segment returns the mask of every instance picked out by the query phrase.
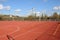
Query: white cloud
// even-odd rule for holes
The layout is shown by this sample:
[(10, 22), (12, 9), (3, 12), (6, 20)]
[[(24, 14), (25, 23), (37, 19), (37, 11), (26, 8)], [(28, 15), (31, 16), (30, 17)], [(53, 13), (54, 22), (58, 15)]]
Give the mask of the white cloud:
[(39, 13), (41, 12), (36, 12)]
[(5, 9), (6, 10), (10, 10), (12, 8), (9, 6), (3, 6), (1, 3), (0, 6), (0, 10)]
[[(36, 16), (40, 16), (41, 13), (38, 11), (39, 12), (33, 12), (34, 15), (36, 13)], [(32, 15), (32, 12), (30, 12), (25, 15), (27, 16)]]
[(60, 10), (60, 5), (59, 8)]
[(52, 8), (55, 10), (60, 10), (60, 6), (56, 6)]
[(44, 14), (45, 14), (47, 10), (45, 9), (40, 12)]
[(3, 5), (1, 3), (0, 5), (0, 10), (2, 10), (3, 9)]
[(4, 6), (5, 10), (10, 10), (12, 8), (9, 6), (5, 6), (5, 8)]
[(40, 12), (36, 12), (36, 16), (40, 16)]
[(16, 9), (15, 12), (20, 12), (22, 10), (20, 9)]
[(57, 10), (58, 10), (58, 7), (57, 6), (52, 9)]

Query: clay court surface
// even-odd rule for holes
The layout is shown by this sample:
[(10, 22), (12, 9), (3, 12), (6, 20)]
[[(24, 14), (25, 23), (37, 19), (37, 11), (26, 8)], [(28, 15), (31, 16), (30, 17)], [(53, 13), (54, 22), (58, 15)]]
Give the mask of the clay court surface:
[[(0, 40), (9, 40), (7, 37), (7, 35), (11, 36), (9, 38), (12, 40), (12, 39), (17, 40), (60, 40), (60, 23), (59, 25), (58, 21), (0, 21)], [(10, 38), (11, 37), (13, 38)]]

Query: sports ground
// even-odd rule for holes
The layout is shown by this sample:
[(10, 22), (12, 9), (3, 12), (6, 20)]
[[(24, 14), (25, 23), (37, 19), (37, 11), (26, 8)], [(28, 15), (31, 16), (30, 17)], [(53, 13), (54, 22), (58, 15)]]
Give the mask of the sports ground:
[(0, 21), (0, 40), (60, 40), (60, 25), (59, 21)]

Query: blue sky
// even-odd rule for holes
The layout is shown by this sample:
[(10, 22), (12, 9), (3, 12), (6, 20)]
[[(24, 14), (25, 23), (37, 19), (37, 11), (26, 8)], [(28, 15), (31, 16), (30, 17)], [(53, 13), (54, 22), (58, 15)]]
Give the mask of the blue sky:
[[(60, 0), (0, 0), (0, 4), (4, 6), (2, 7), (9, 6), (10, 6), (10, 13), (13, 14), (15, 13), (15, 10), (21, 11), (18, 13), (20, 14), (16, 14), (14, 15), (27, 16), (29, 14), (29, 10), (32, 10), (30, 9), (35, 8), (36, 13), (37, 12), (46, 11), (47, 16), (48, 15), (49, 15), (53, 14), (48, 12), (52, 12), (56, 11), (60, 12)], [(7, 10), (3, 9), (1, 10), (0, 11), (1, 12), (4, 14), (9, 14), (9, 12)], [(19, 9), (20, 9), (21, 10), (19, 10)], [(58, 9), (59, 9), (59, 10), (58, 11)]]

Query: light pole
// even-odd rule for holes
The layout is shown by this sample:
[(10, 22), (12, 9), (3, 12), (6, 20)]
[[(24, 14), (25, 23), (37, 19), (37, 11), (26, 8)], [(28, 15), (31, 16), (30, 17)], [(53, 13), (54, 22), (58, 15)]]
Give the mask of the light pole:
[(10, 8), (10, 6), (6, 6), (5, 8), (9, 13), (10, 20), (9, 18), (10, 21), (12, 17), (12, 15), (10, 13), (11, 6)]
[(32, 16), (34, 19), (32, 20), (36, 20), (36, 15), (35, 8), (32, 8)]
[[(59, 12), (58, 16), (59, 14), (58, 18), (58, 22), (60, 20), (59, 16), (60, 16), (60, 12)], [(58, 11), (60, 11), (60, 6), (59, 5)]]
[[(17, 14), (18, 14), (22, 11), (20, 9), (16, 9), (15, 12)], [(16, 14), (16, 16), (17, 16), (17, 15)]]
[(40, 11), (39, 13), (39, 22), (41, 20)]

